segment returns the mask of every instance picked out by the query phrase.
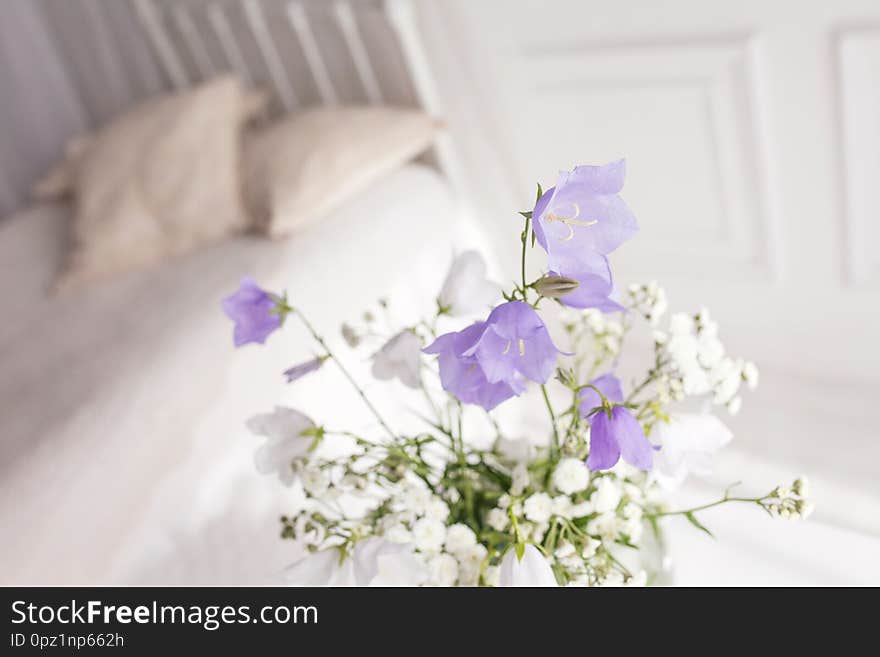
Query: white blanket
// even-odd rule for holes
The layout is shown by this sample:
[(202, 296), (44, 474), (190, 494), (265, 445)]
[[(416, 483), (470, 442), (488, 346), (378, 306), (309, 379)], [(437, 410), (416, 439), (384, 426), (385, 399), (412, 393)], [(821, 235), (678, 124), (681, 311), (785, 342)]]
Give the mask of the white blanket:
[[(418, 305), (429, 309), (453, 253), (454, 230), (458, 209), (444, 181), (432, 170), (413, 165), (396, 173), (308, 231), (284, 243), (244, 236), (159, 268), (124, 277), (63, 298), (49, 298), (45, 292), (63, 254), (65, 209), (45, 205), (24, 212), (0, 224), (0, 293), (3, 320), (0, 324), (0, 543), (0, 584), (112, 583), (147, 577), (131, 574), (143, 566), (148, 541), (167, 545), (172, 526), (198, 532), (211, 521), (198, 501), (207, 494), (215, 501), (232, 490), (222, 468), (249, 467), (249, 453), (257, 443), (244, 442), (242, 423), (252, 413), (270, 409), (285, 392), (281, 370), (310, 354), (310, 343), (295, 325), (272, 337), (267, 346), (233, 350), (230, 323), (220, 311), (219, 300), (237, 287), (240, 276), (250, 274), (269, 289), (287, 289), (291, 298), (336, 345), (339, 322), (356, 317), (378, 297), (400, 287), (395, 297), (400, 312), (416, 314)], [(224, 572), (220, 555), (201, 582), (235, 581), (235, 568)], [(152, 583), (200, 579), (189, 564), (185, 579), (163, 571), (147, 578)], [(276, 545), (271, 526), (260, 529)], [(215, 491), (205, 481), (219, 481)], [(204, 554), (192, 559), (205, 564)]]

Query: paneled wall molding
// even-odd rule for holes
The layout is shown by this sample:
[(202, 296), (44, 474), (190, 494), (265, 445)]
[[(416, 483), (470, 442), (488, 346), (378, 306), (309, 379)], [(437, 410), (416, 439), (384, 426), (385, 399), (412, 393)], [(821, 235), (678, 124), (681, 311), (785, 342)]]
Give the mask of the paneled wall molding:
[[(523, 106), (529, 122), (516, 123), (511, 141), (520, 146), (518, 161), (523, 186), (531, 186), (537, 161), (529, 154), (543, 150), (546, 160), (573, 164), (574, 144), (579, 152), (602, 152), (615, 146), (603, 144), (603, 125), (614, 125), (616, 134), (638, 134), (642, 139), (618, 146), (635, 160), (643, 150), (656, 159), (664, 148), (683, 149), (691, 154), (692, 171), (670, 171), (659, 163), (652, 169), (661, 172), (656, 184), (641, 185), (642, 196), (628, 197), (637, 208), (650, 208), (665, 225), (651, 234), (650, 214), (643, 223), (650, 249), (640, 253), (638, 244), (631, 248), (633, 259), (655, 275), (700, 271), (723, 280), (779, 281), (783, 271), (783, 255), (779, 237), (781, 200), (776, 196), (770, 131), (762, 95), (760, 40), (750, 33), (592, 43), (531, 45), (517, 53), (515, 85), (508, 88), (508, 103)], [(635, 161), (651, 164), (646, 156)]]

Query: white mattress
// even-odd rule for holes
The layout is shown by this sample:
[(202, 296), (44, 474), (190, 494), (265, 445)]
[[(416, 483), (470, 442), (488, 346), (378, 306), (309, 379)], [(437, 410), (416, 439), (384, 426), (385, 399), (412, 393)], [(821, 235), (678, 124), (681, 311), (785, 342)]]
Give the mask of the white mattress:
[[(57, 206), (37, 206), (0, 223), (0, 297), (4, 314), (0, 327), (0, 543), (0, 583), (115, 583), (129, 581), (160, 583), (258, 581), (272, 570), (268, 561), (247, 567), (233, 550), (206, 559), (204, 551), (212, 539), (212, 521), (253, 547), (254, 532), (271, 539), (266, 550), (285, 549), (266, 520), (267, 500), (284, 505), (277, 486), (257, 477), (248, 460), (254, 445), (240, 427), (249, 414), (269, 409), (287, 392), (279, 372), (310, 353), (310, 344), (297, 326), (272, 337), (265, 348), (232, 349), (230, 324), (220, 311), (219, 300), (237, 287), (239, 277), (248, 273), (269, 288), (287, 288), (290, 296), (336, 344), (339, 322), (358, 316), (375, 298), (393, 291), (399, 312), (415, 314), (418, 306), (430, 308), (451, 257), (458, 209), (444, 181), (432, 170), (414, 165), (404, 168), (327, 219), (291, 240), (273, 243), (257, 237), (241, 237), (158, 268), (126, 276), (59, 299), (45, 293), (63, 255), (66, 210)], [(299, 389), (326, 405), (336, 400), (315, 388), (326, 374), (321, 372)], [(187, 559), (187, 532), (200, 536)], [(232, 508), (245, 508), (233, 530)]]

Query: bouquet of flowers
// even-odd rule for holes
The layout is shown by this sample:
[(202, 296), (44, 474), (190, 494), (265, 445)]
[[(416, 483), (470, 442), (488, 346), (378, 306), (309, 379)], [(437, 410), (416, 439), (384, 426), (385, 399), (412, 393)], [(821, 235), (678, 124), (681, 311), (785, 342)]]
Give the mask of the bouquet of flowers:
[[(666, 295), (656, 283), (630, 285), (622, 295), (615, 292), (608, 255), (637, 233), (637, 221), (619, 194), (624, 184), (625, 162), (579, 167), (561, 173), (554, 188), (539, 191), (533, 210), (521, 212), (521, 279), (505, 290), (486, 279), (486, 264), (477, 252), (464, 252), (455, 259), (437, 299), (435, 316), (387, 336), (379, 335), (369, 312), (364, 327), (341, 326), (345, 341), (352, 349), (367, 348), (371, 339), (383, 340), (373, 354), (372, 374), (381, 381), (393, 379), (423, 392), (431, 411), (421, 431), (404, 435), (396, 431), (292, 299), (263, 290), (249, 278), (222, 305), (233, 322), (235, 346), (261, 342), (292, 318), (303, 323), (313, 338), (319, 355), (283, 372), (292, 383), (332, 361), (376, 419), (377, 436), (318, 424), (298, 410), (282, 407), (249, 419), (248, 429), (267, 440), (255, 455), (258, 470), (302, 487), (307, 502), (295, 513), (281, 518), (281, 537), (302, 542), (307, 555), (286, 570), (290, 582), (302, 585), (338, 585), (581, 586), (649, 583), (650, 575), (634, 557), (646, 542), (658, 538), (662, 519), (679, 514), (707, 533), (696, 514), (710, 507), (736, 502), (755, 505), (775, 517), (806, 518), (811, 510), (803, 477), (759, 497), (735, 497), (728, 488), (718, 500), (680, 511), (668, 507), (663, 494), (693, 472), (706, 475), (713, 451), (730, 440), (730, 432), (712, 413), (681, 413), (681, 401), (694, 397), (737, 414), (743, 387), (754, 388), (759, 380), (756, 365), (727, 355), (709, 312), (667, 314)], [(546, 410), (546, 439), (540, 444), (505, 436), (492, 410), (519, 397), (530, 387), (538, 387)], [(649, 330), (654, 351), (644, 374), (627, 387), (614, 373), (627, 335), (639, 323)], [(484, 409), (492, 441), (478, 448), (468, 427), (466, 405)], [(527, 275), (526, 252), (536, 246), (546, 252), (547, 269), (535, 278)], [(552, 339), (543, 315), (550, 309), (560, 312), (563, 345)], [(479, 314), (485, 318), (441, 335), (436, 326)], [(551, 399), (565, 397), (565, 408)]]

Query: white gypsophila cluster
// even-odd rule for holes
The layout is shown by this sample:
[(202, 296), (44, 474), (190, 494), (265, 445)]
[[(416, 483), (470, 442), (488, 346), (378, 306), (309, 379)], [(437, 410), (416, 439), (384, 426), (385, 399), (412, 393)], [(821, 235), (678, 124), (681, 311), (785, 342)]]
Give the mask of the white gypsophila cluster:
[(408, 544), (413, 548), (413, 556), (426, 567), (428, 576), (425, 586), (476, 586), (479, 582), (482, 565), (488, 551), (478, 540), (473, 530), (465, 524), (455, 523), (448, 525), (449, 507), (443, 499), (431, 493), (420, 481), (407, 481), (402, 484), (400, 491), (389, 500), (388, 508), (390, 512), (378, 521), (378, 533), (385, 539), (395, 543)]
[(625, 330), (624, 325), (616, 319), (595, 309), (578, 310), (572, 309), (567, 309), (562, 312), (565, 329), (571, 337), (573, 348), (577, 353), (590, 354), (595, 364), (615, 359), (619, 355)]
[(775, 487), (763, 504), (764, 508), (773, 516), (788, 519), (806, 519), (813, 513), (814, 505), (806, 499), (809, 494), (808, 483), (806, 477), (800, 477), (789, 486), (782, 485)]
[(668, 304), (665, 290), (659, 286), (655, 280), (645, 284), (633, 284), (628, 287), (627, 292), (626, 306), (631, 310), (638, 313), (652, 326), (657, 326), (668, 308)]
[(566, 457), (560, 460), (550, 477), (550, 489), (529, 490), (529, 486), (541, 484), (532, 477), (524, 487), (520, 476), (517, 487), (499, 498), (497, 507), (488, 511), (484, 523), (495, 531), (517, 534), (525, 541), (552, 548), (548, 556), (555, 571), (567, 585), (582, 586), (635, 584), (644, 583), (646, 575), (638, 573), (621, 573), (610, 551), (621, 544), (635, 548), (641, 543), (645, 525), (645, 508), (656, 511), (661, 508), (655, 486), (642, 473), (624, 464), (607, 472), (590, 474), (581, 459)]
[(714, 405), (724, 405), (731, 415), (735, 415), (740, 409), (742, 401), (739, 393), (743, 383), (753, 390), (758, 384), (758, 370), (754, 364), (728, 355), (718, 336), (718, 324), (712, 320), (707, 310), (703, 309), (695, 315), (676, 313), (671, 316), (667, 332), (655, 331), (655, 347), (664, 357), (669, 369), (658, 381), (658, 393), (661, 403), (697, 396), (710, 396)]

